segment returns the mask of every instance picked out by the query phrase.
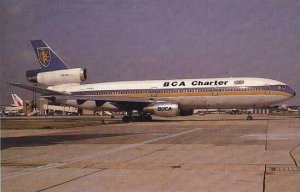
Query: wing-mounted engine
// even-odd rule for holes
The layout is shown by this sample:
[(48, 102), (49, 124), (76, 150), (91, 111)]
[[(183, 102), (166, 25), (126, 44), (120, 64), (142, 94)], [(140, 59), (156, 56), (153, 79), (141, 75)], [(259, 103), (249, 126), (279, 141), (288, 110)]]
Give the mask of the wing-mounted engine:
[(86, 80), (87, 78), (87, 73), (86, 69), (79, 68), (75, 68), (73, 69), (58, 70), (54, 71), (44, 72), (37, 73), (36, 78), (28, 78), (29, 81), (45, 85), (57, 85), (73, 83), (79, 83)]
[(164, 117), (169, 117), (182, 116), (186, 116), (193, 115), (193, 110), (184, 110), (179, 108), (178, 104), (174, 103), (166, 102), (158, 102), (144, 108), (143, 111), (147, 113), (150, 113), (157, 116)]
[(145, 112), (150, 113), (157, 116), (164, 117), (174, 117), (180, 115), (180, 112), (178, 104), (172, 103), (163, 102), (161, 103), (156, 103), (152, 105), (148, 106), (143, 109), (144, 111)]

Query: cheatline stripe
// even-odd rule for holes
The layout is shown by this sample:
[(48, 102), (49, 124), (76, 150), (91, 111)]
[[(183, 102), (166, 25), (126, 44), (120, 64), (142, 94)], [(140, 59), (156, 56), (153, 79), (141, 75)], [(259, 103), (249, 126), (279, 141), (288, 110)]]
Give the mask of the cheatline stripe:
[(223, 87), (202, 87), (188, 88), (184, 87), (180, 88), (167, 88), (145, 89), (132, 89), (110, 90), (95, 90), (75, 91), (70, 93), (73, 95), (89, 95), (98, 96), (96, 95), (105, 96), (117, 96), (121, 97), (124, 96), (141, 97), (145, 98), (150, 97), (165, 97), (188, 96), (217, 96), (215, 95), (224, 96), (255, 95), (279, 95), (283, 96), (292, 97), (294, 93), (289, 89), (285, 88), (280, 90), (278, 89), (278, 85), (267, 86), (243, 86), (239, 87), (235, 86)]
[[(148, 98), (152, 96), (153, 97), (170, 97), (189, 96), (267, 96), (271, 95), (280, 96), (292, 97), (293, 95), (289, 93), (280, 91), (221, 91), (217, 92), (188, 92), (168, 93), (141, 93), (143, 94), (138, 93), (118, 94), (107, 94), (99, 95), (100, 96), (109, 96), (126, 97), (130, 96), (140, 98)], [(91, 92), (92, 93), (86, 94), (77, 94), (71, 93), (74, 95), (83, 95), (94, 96), (98, 96), (98, 95)]]
[(17, 172), (11, 173), (3, 176), (1, 180), (5, 180), (17, 177), (24, 175), (46, 170), (63, 166), (73, 163), (79, 162), (82, 161), (87, 160), (105, 155), (117, 152), (124, 150), (133, 148), (163, 140), (179, 136), (201, 130), (201, 128), (194, 128), (189, 130), (178, 133), (168, 135), (148, 140), (140, 142), (134, 144), (130, 144), (116, 148), (107, 151), (95, 153), (71, 159), (64, 161), (65, 162), (52, 163), (34, 168), (24, 170)]

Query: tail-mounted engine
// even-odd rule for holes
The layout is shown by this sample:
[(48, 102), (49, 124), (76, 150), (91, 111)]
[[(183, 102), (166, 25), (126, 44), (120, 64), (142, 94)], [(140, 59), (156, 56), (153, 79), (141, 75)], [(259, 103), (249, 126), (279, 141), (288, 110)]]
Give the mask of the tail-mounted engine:
[(87, 73), (86, 69), (78, 68), (73, 68), (75, 69), (55, 70), (57, 71), (41, 72), (37, 73), (36, 76), (32, 75), (27, 75), (27, 80), (29, 80), (31, 82), (37, 83), (45, 85), (57, 85), (73, 83), (79, 83), (86, 80), (87, 78)]

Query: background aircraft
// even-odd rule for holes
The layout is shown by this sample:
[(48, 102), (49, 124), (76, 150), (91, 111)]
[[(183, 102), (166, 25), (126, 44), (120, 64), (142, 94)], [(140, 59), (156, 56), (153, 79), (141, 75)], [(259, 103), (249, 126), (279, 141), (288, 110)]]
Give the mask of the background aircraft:
[(22, 114), (23, 110), (23, 101), (19, 96), (18, 98), (17, 94), (11, 94), (11, 96), (13, 100), (14, 103), (9, 106), (5, 106), (4, 109), (4, 114), (7, 115), (18, 115)]

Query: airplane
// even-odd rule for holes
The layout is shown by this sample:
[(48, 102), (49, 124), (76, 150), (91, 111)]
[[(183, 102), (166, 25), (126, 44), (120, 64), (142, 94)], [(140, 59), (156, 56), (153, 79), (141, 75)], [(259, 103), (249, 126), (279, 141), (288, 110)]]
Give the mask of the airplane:
[(278, 107), (280, 109), (284, 111), (290, 112), (291, 113), (295, 113), (299, 111), (297, 107), (297, 109), (294, 107), (292, 108), (286, 105), (282, 105)]
[(12, 98), (14, 103), (9, 106), (5, 106), (4, 109), (4, 114), (7, 115), (14, 115), (21, 114), (23, 110), (23, 101), (19, 96), (18, 98), (17, 94), (11, 94)]
[(23, 106), (23, 101), (20, 97), (19, 98), (17, 94), (11, 94), (14, 104), (13, 104), (10, 106), (16, 107)]
[[(47, 44), (42, 40), (32, 40), (31, 44), (42, 68), (26, 71), (26, 77), (30, 84), (10, 83), (12, 85), (27, 89), (41, 93), (43, 97), (55, 103), (77, 107), (83, 109), (110, 111), (126, 111), (127, 115), (122, 118), (124, 122), (137, 121), (152, 121), (151, 115), (166, 117), (185, 116), (192, 115), (194, 109), (237, 109), (266, 108), (271, 105), (283, 102), (292, 98), (296, 95), (294, 90), (284, 83), (276, 80), (261, 78), (246, 77), (224, 78), (192, 79), (156, 80), (131, 81), (108, 82), (89, 84), (81, 84), (87, 77), (87, 70), (82, 68), (69, 68)], [(248, 114), (247, 120), (253, 120), (252, 116)], [(133, 111), (138, 111), (138, 115), (133, 115)]]

